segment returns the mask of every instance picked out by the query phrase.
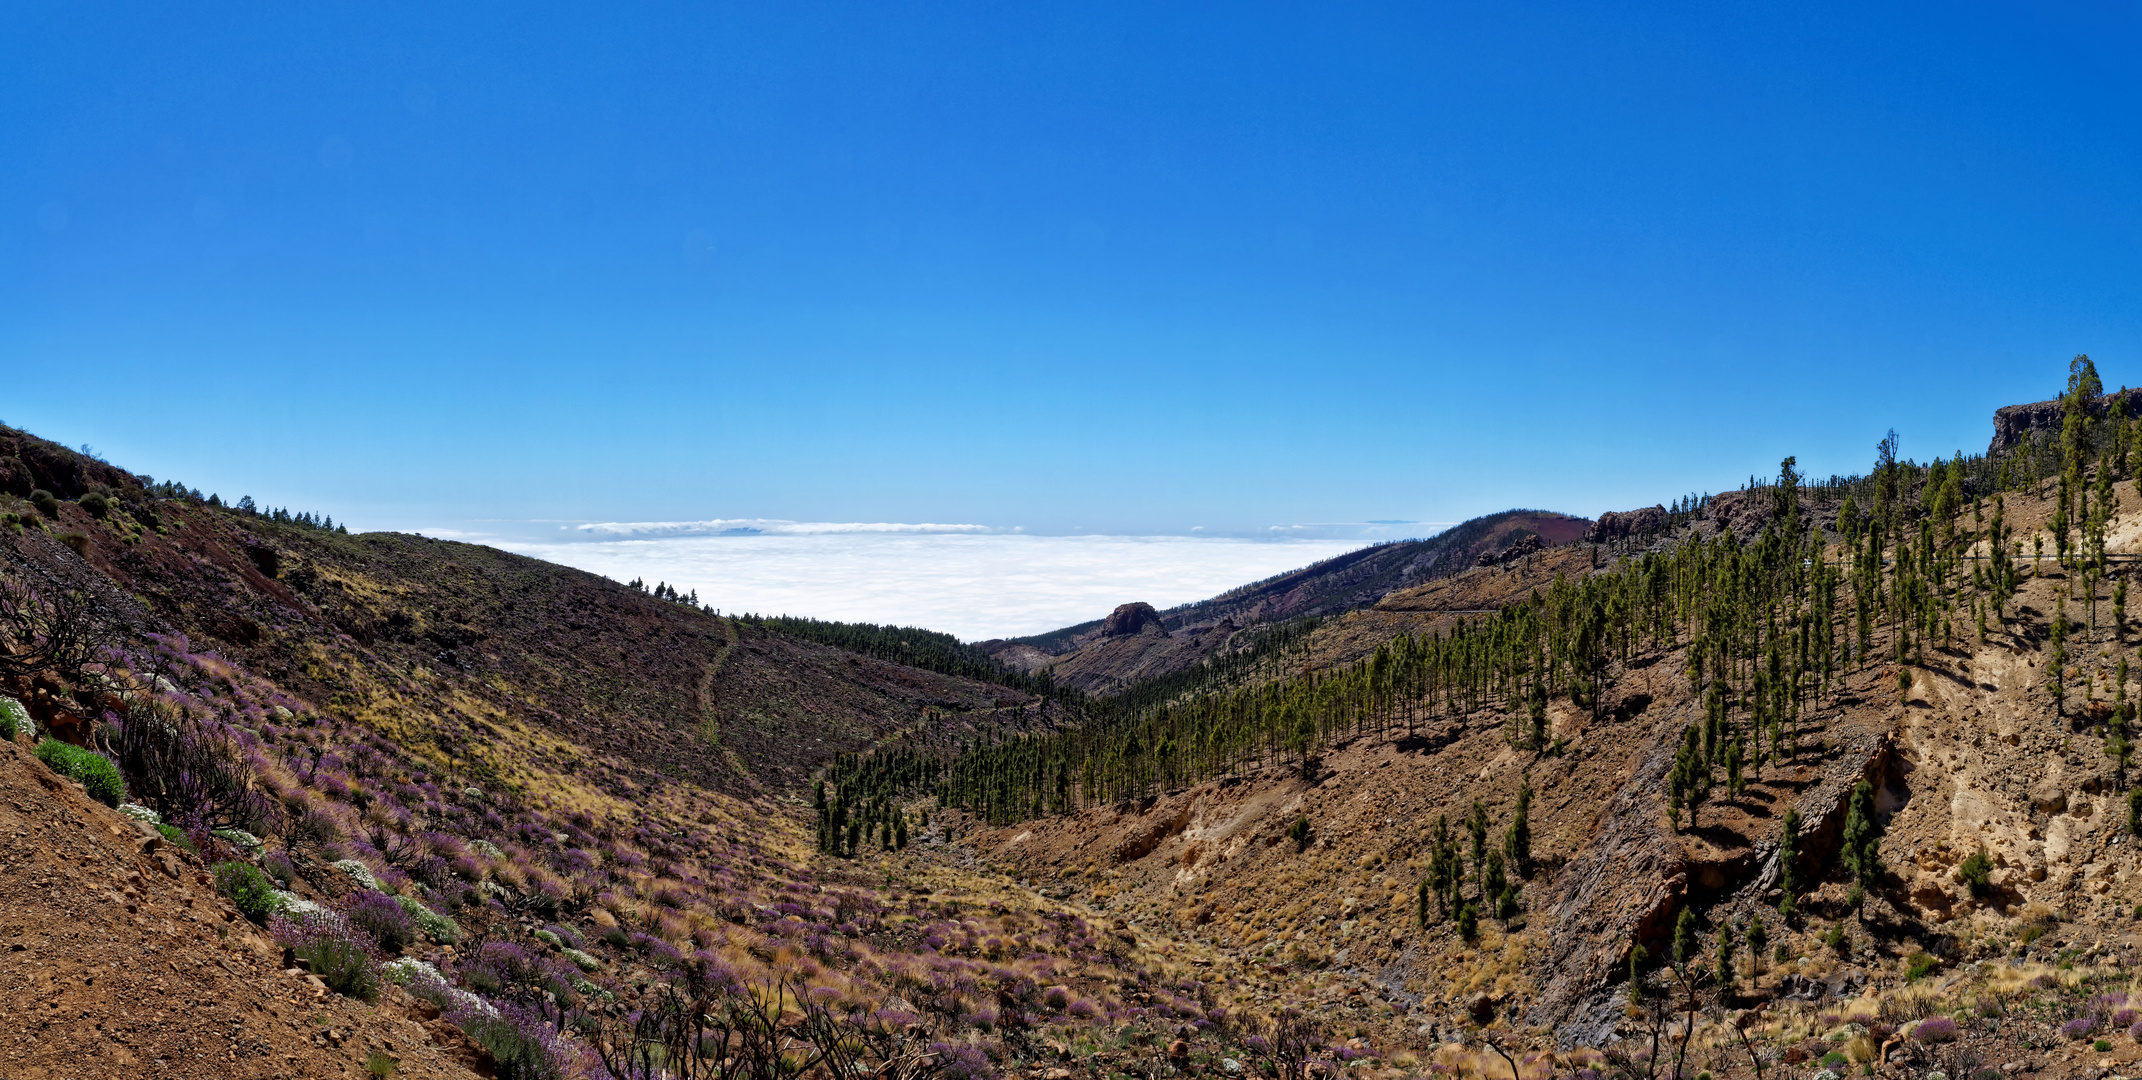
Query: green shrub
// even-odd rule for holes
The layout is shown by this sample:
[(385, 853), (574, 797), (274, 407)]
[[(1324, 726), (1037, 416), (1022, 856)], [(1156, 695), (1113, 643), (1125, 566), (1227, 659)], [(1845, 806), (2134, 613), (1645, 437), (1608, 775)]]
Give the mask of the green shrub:
[(38, 744), (34, 752), (37, 757), (55, 772), (80, 782), (91, 797), (115, 808), (124, 798), (124, 785), (116, 765), (101, 754), (48, 738)]
[(102, 493), (92, 492), (84, 495), (78, 500), (79, 505), (94, 517), (101, 519), (108, 515), (110, 507), (109, 501)]
[(1312, 828), (1307, 818), (1303, 815), (1287, 829), (1286, 836), (1295, 843), (1298, 850), (1306, 848), (1312, 832)]
[(30, 495), (29, 500), (44, 516), (56, 519), (59, 515), (59, 501), (52, 492), (41, 489), (36, 489)]
[(367, 934), (355, 928), (340, 912), (324, 909), (295, 915), (279, 914), (271, 919), (269, 927), (272, 937), (331, 989), (346, 996), (369, 1002), (378, 998), (384, 972)]
[(273, 885), (266, 875), (249, 863), (237, 859), (216, 864), (211, 870), (218, 891), (230, 900), (247, 919), (262, 926), (282, 906)]
[(346, 996), (369, 1002), (375, 1000), (379, 992), (380, 976), (376, 964), (362, 943), (352, 938), (324, 938), (293, 948), (293, 954), (307, 961), (311, 970), (331, 989)]
[(1967, 885), (1973, 897), (1983, 897), (1990, 887), (1990, 875), (1992, 868), (1992, 862), (1985, 849), (1981, 849), (1963, 861), (1959, 868), (1959, 873)]
[(2110, 1041), (2103, 1039), (2099, 1039), (2094, 1042), (2092, 1047), (2093, 1051), (2101, 1053), (2112, 1051), (2113, 1046)]
[(1849, 1061), (1841, 1051), (1829, 1051), (1820, 1060), (1820, 1064), (1825, 1068), (1834, 1070), (1845, 1066)]
[(1938, 966), (1938, 960), (1928, 952), (1920, 951), (1912, 954), (1907, 960), (1906, 977), (1908, 982), (1915, 982), (1924, 977)]
[(34, 725), (22, 704), (14, 698), (0, 696), (0, 740), (13, 741), (24, 731), (34, 731)]
[(200, 853), (186, 833), (175, 826), (165, 823), (159, 823), (154, 826), (162, 837), (172, 844), (196, 855)]

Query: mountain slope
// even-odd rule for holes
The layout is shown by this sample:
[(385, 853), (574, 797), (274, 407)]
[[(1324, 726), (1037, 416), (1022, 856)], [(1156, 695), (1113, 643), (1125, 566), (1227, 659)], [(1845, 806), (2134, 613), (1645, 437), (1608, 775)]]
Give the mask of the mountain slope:
[(420, 1078), (471, 1078), (482, 1054), (456, 1030), (427, 1018), (421, 1003), (392, 990), (376, 1008), (321, 990), (318, 979), (280, 967), (280, 948), (264, 938), (210, 885), (198, 859), (167, 844), (133, 820), (88, 799), (78, 785), (60, 780), (19, 746), (0, 744), (0, 949), (0, 1012), (12, 1021), (0, 1036), (0, 1058), (12, 1076), (123, 1075), (183, 1078), (364, 1076), (367, 1055), (381, 1052), (395, 1060), (399, 1075)]
[[(1244, 1005), (1224, 983), (1206, 981), (1190, 951), (1033, 894), (980, 863), (923, 809), (854, 790), (846, 835), (815, 834), (809, 777), (833, 758), (886, 743), (941, 749), (1062, 722), (1061, 707), (1013, 689), (885, 662), (727, 618), (582, 573), (478, 547), (389, 534), (346, 535), (294, 518), (233, 511), (178, 488), (76, 465), (97, 478), (65, 500), (0, 498), (0, 698), (20, 699), (40, 733), (109, 755), (135, 799), (171, 824), (158, 838), (200, 857), (115, 897), (94, 853), (111, 812), (38, 817), (14, 836), (36, 928), (80, 917), (104, 935), (93, 948), (54, 929), (15, 973), (15, 991), (78, 973), (106, 984), (118, 956), (164, 945), (148, 917), (218, 903), (200, 868), (218, 863), (251, 921), (224, 927), (272, 956), (285, 945), (335, 983), (318, 1032), (295, 1020), (280, 989), (167, 999), (147, 977), (87, 997), (33, 1039), (0, 1040), (0, 1069), (114, 1054), (101, 1039), (166, 1057), (154, 1075), (357, 1075), (372, 1050), (413, 1053), (413, 1075), (453, 1075), (454, 1059), (485, 1074), (580, 1075), (597, 1046), (656, 1054), (635, 1017), (691, 1014), (738, 1018), (734, 1054), (838, 1058), (840, 1074), (991, 1076), (1055, 1056), (1043, 1038), (1077, 1044), (1096, 1070), (1151, 1072), (1165, 1066), (1174, 1024)], [(424, 1036), (340, 1020), (368, 971), (407, 980), (379, 998), (450, 1022)], [(209, 953), (198, 936), (168, 953), (182, 970), (209, 964), (257, 987), (283, 986), (253, 962)], [(5, 751), (41, 784), (68, 786), (16, 745)], [(284, 1028), (333, 1053), (309, 1058), (285, 1045)], [(368, 949), (395, 963), (333, 966)], [(672, 1062), (694, 1045), (659, 1049)]]
[(1027, 638), (979, 645), (1006, 663), (1029, 670), (1048, 670), (1058, 683), (1093, 693), (1114, 692), (1141, 680), (1165, 676), (1249, 644), (1248, 631), (1288, 620), (1332, 616), (1371, 607), (1391, 593), (1459, 572), (1536, 538), (1542, 549), (1581, 541), (1591, 523), (1585, 519), (1542, 511), (1512, 510), (1473, 519), (1429, 538), (1370, 546), (1157, 614), (1159, 633), (1144, 629), (1120, 633), (1106, 618)]

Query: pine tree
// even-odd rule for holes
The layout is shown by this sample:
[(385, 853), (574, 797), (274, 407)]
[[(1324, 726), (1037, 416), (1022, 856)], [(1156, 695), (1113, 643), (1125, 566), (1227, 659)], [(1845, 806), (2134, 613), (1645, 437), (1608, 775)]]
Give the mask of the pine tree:
[(1671, 954), (1675, 966), (1682, 969), (1697, 956), (1696, 922), (1693, 910), (1684, 906), (1678, 915), (1672, 939)]
[(1800, 817), (1796, 808), (1788, 808), (1784, 816), (1781, 837), (1777, 855), (1779, 870), (1779, 886), (1782, 894), (1778, 909), (1781, 917), (1789, 923), (1797, 908), (1799, 840)]
[(1483, 903), (1499, 914), (1501, 899), (1508, 889), (1508, 879), (1503, 858), (1500, 852), (1488, 851), (1482, 873), (1480, 885)]
[(1511, 868), (1519, 877), (1529, 879), (1532, 874), (1533, 865), (1529, 824), (1529, 808), (1533, 793), (1528, 779), (1521, 782), (1513, 818), (1504, 840), (1504, 853)]
[[(1841, 862), (1851, 874), (1863, 898), (1864, 890), (1878, 883), (1883, 870), (1879, 849), (1883, 828), (1876, 811), (1872, 786), (1863, 779), (1856, 784), (1849, 799), (1840, 855)], [(1853, 906), (1857, 909), (1862, 905), (1856, 901)]]
[(1715, 946), (1715, 974), (1721, 986), (1730, 991), (1736, 982), (1736, 972), (1733, 964), (1736, 947), (1736, 938), (1728, 924), (1721, 923), (1717, 930)]
[(1767, 929), (1760, 914), (1756, 913), (1751, 918), (1745, 932), (1746, 941), (1749, 948), (1751, 960), (1751, 978), (1760, 977), (1763, 954), (1768, 944)]

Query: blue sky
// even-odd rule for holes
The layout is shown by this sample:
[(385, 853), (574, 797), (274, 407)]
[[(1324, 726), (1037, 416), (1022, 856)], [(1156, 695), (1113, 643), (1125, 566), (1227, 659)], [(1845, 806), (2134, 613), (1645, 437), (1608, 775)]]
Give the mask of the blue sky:
[(1994, 406), (2051, 395), (2072, 353), (2090, 351), (2110, 384), (2136, 381), (2142, 94), (2133, 8), (1799, 5), (1744, 11), (1599, 5), (196, 5), (68, 3), (0, 9), (0, 419), (206, 489), (328, 511), (361, 527), (734, 518), (969, 523), (1039, 532), (1255, 534), (1275, 524), (1457, 519), (1518, 504), (1590, 514), (1730, 485), (1793, 452), (1814, 473), (1861, 470), (1889, 426), (1914, 456), (1984, 446)]

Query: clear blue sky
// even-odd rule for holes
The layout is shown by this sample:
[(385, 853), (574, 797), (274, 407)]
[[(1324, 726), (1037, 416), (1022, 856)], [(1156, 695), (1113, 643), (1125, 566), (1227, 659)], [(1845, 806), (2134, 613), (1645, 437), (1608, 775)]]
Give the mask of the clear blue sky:
[(2109, 383), (2135, 382), (2142, 261), (2142, 51), (2135, 10), (1994, 6), (1487, 5), (105, 4), (69, 2), (0, 8), (0, 419), (203, 488), (323, 510), (363, 527), (486, 519), (957, 521), (1044, 531), (1180, 532), (1387, 518), (1447, 521), (1516, 504), (1594, 513), (1729, 485), (1793, 452), (1815, 473), (1862, 469), (1891, 425), (1913, 456), (1984, 446), (1995, 405), (2050, 396), (2073, 352), (2092, 352)]

